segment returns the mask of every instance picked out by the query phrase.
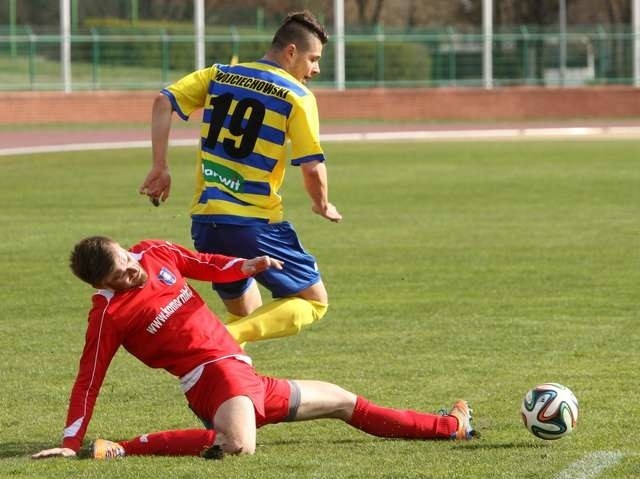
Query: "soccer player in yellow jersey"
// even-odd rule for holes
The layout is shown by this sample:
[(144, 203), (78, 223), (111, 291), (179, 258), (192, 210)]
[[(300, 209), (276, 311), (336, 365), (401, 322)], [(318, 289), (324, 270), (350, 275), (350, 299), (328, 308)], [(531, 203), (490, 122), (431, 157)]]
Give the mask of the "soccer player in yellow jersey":
[(229, 312), (228, 330), (239, 343), (291, 335), (324, 315), (328, 305), (328, 296), (313, 256), (304, 250), (291, 224), (283, 220), (283, 206), (278, 192), (283, 182), (287, 156), (292, 165), (300, 167), (313, 212), (333, 222), (338, 222), (343, 218), (328, 198), (328, 185), (324, 154), (319, 142), (319, 122), (315, 97), (304, 84), (320, 72), (319, 63), (324, 45), (328, 39), (325, 29), (308, 11), (289, 13), (275, 34), (270, 48), (261, 60), (231, 65), (217, 64), (190, 74), (162, 90), (154, 102), (152, 113), (152, 167), (140, 189), (156, 204), (168, 198), (171, 184), (167, 149), (173, 111), (185, 121), (197, 109), (203, 109), (200, 146), (197, 159), (196, 188), (191, 204), (192, 236), (196, 250), (202, 252), (223, 254), (249, 258), (268, 255), (284, 262), (283, 270), (269, 270), (256, 276), (257, 281), (271, 291), (274, 301), (263, 305), (259, 290), (252, 278), (228, 284), (213, 284)]

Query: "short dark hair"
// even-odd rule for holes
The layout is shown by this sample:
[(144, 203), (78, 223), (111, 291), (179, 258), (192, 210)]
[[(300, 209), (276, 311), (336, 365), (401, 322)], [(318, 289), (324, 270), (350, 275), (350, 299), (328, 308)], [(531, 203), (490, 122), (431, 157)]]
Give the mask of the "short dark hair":
[(83, 239), (76, 244), (70, 255), (69, 264), (72, 271), (79, 279), (91, 285), (96, 285), (103, 281), (115, 267), (112, 247), (115, 243), (113, 239), (103, 236), (92, 236)]
[(288, 14), (274, 35), (272, 42), (272, 46), (281, 49), (292, 43), (298, 45), (305, 51), (309, 46), (308, 35), (311, 34), (317, 37), (323, 45), (327, 43), (328, 39), (328, 35), (324, 27), (318, 21), (311, 12), (306, 10), (298, 12), (293, 12)]

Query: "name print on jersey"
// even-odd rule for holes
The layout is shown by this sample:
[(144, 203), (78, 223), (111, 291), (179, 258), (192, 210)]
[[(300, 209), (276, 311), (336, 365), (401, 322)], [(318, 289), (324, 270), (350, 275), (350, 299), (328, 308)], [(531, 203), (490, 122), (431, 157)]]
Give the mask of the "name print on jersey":
[(162, 308), (151, 323), (147, 326), (146, 330), (152, 334), (156, 334), (160, 329), (171, 317), (178, 310), (188, 301), (193, 297), (193, 293), (187, 284), (180, 291), (178, 295)]
[(233, 73), (218, 72), (215, 78), (215, 81), (221, 83), (246, 88), (264, 94), (273, 96), (284, 99), (288, 96), (289, 91), (286, 87), (277, 86), (272, 83), (256, 78), (249, 77)]

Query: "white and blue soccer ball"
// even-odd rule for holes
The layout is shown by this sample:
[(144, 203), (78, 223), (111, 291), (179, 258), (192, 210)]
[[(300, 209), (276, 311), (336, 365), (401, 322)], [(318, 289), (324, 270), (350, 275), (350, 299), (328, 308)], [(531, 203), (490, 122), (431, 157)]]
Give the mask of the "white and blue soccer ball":
[(541, 439), (552, 440), (561, 438), (571, 433), (577, 425), (578, 413), (578, 401), (570, 389), (558, 383), (546, 383), (537, 386), (526, 393), (522, 402), (521, 413), (525, 427), (534, 435)]

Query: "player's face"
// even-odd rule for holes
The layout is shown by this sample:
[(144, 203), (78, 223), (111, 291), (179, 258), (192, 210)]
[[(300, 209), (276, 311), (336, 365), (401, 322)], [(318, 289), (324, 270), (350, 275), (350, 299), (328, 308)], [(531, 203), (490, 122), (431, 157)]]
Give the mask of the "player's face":
[(114, 262), (114, 268), (98, 287), (105, 288), (115, 291), (121, 291), (144, 285), (147, 278), (147, 274), (138, 261), (134, 258), (132, 254), (127, 251), (115, 242), (112, 249)]
[(316, 75), (320, 73), (320, 69), (319, 62), (322, 54), (323, 46), (320, 40), (316, 37), (312, 35), (309, 39), (310, 40), (308, 49), (304, 50), (296, 48), (292, 57), (292, 61), (288, 72), (300, 82), (305, 83)]

